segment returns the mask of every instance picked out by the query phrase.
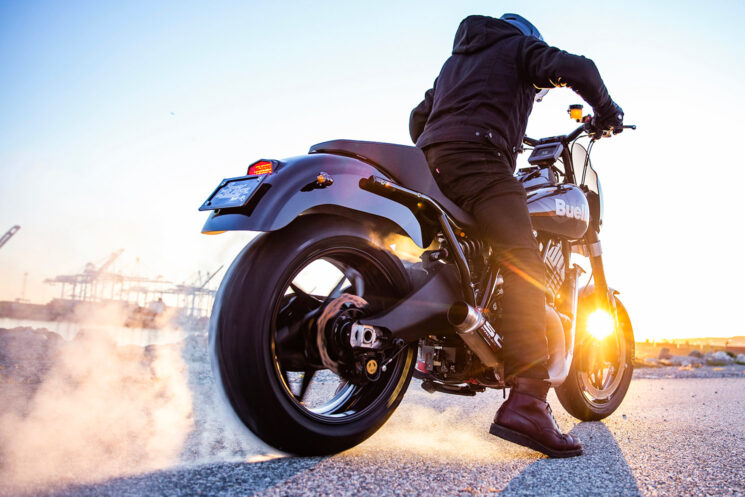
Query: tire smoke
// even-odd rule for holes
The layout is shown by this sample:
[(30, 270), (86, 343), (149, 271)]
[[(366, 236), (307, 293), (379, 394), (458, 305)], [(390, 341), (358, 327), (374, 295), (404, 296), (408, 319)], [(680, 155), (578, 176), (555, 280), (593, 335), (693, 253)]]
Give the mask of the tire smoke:
[(54, 355), (50, 369), (26, 405), (17, 402), (14, 409), (4, 412), (0, 418), (0, 482), (16, 491), (36, 489), (56, 484), (92, 482), (119, 475), (136, 473), (167, 467), (177, 462), (186, 437), (193, 427), (191, 393), (186, 379), (185, 366), (178, 348), (161, 346), (155, 352), (139, 347), (119, 347), (105, 334), (80, 333), (74, 340), (60, 344)]
[[(190, 334), (180, 343), (144, 346), (130, 345), (119, 346), (105, 331), (90, 332), (84, 322), (73, 340), (64, 340), (54, 332), (28, 329), (0, 330), (0, 495), (14, 495), (94, 482), (183, 465), (192, 465), (218, 461), (244, 461), (267, 453), (266, 447), (248, 433), (237, 429), (217, 397), (210, 368), (205, 334)], [(118, 319), (109, 308), (106, 322)], [(142, 329), (131, 333), (147, 333)]]
[(435, 454), (438, 459), (443, 460), (487, 461), (500, 458), (496, 455), (495, 441), (488, 438), (483, 429), (483, 423), (472, 423), (464, 422), (464, 414), (460, 408), (454, 407), (441, 411), (420, 405), (410, 404), (400, 406), (392, 418), (370, 439), (360, 446), (359, 450), (372, 449), (379, 451), (391, 451), (397, 454), (407, 453), (420, 457), (431, 457)]

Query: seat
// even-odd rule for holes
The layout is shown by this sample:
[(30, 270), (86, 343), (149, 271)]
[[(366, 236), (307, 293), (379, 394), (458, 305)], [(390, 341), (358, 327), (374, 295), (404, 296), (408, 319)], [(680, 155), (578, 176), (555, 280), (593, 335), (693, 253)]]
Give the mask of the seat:
[(355, 157), (367, 162), (373, 163), (400, 185), (428, 196), (440, 204), (443, 208), (460, 227), (473, 229), (476, 225), (475, 221), (471, 215), (460, 208), (443, 194), (434, 179), (422, 151), (416, 147), (396, 144), (341, 139), (329, 141), (314, 145), (310, 148), (309, 153), (325, 153)]

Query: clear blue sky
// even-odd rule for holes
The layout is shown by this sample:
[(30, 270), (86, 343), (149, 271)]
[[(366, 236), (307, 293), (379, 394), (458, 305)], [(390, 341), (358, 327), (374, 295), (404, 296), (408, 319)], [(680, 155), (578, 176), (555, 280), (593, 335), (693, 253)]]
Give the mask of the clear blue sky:
[[(622, 291), (641, 337), (659, 337), (745, 334), (739, 311), (742, 280), (740, 199), (731, 190), (744, 174), (745, 160), (736, 153), (745, 105), (740, 85), (745, 79), (745, 1), (724, 2), (619, 2), (611, 3), (390, 1), (368, 2), (0, 2), (0, 233), (17, 223), (23, 230), (0, 251), (0, 300), (18, 297), (25, 271), (29, 273), (28, 298), (45, 301), (55, 293), (41, 281), (55, 274), (77, 272), (89, 261), (100, 261), (117, 248), (127, 248), (124, 258), (138, 256), (148, 268), (178, 282), (228, 261), (246, 240), (245, 234), (204, 237), (199, 232), (205, 216), (195, 210), (220, 179), (241, 174), (247, 164), (260, 157), (284, 157), (304, 153), (312, 143), (340, 137), (408, 143), (408, 114), (431, 83), (449, 52), (456, 27), (465, 15), (519, 12), (535, 22), (549, 43), (595, 60), (613, 96), (640, 130), (597, 145), (594, 159), (607, 196), (603, 236), (610, 282)], [(558, 134), (573, 129), (564, 109), (579, 100), (569, 89), (555, 90), (535, 109), (527, 132), (533, 136)]]

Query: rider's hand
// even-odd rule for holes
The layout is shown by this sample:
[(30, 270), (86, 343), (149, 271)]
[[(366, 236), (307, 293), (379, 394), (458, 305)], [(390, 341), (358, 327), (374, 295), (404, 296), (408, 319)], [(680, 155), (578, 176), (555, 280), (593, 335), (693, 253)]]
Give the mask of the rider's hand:
[(624, 114), (622, 109), (615, 102), (611, 102), (611, 106), (603, 112), (596, 112), (590, 124), (590, 133), (598, 138), (602, 136), (608, 136), (612, 133), (618, 134), (622, 132), (623, 128), (623, 118)]

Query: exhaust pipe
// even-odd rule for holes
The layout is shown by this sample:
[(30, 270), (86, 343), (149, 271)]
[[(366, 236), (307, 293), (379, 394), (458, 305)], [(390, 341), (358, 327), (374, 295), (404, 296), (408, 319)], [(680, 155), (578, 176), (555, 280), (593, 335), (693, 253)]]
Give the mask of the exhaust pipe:
[(448, 322), (455, 328), (457, 333), (466, 344), (479, 358), (486, 367), (494, 367), (499, 364), (497, 353), (502, 347), (502, 339), (481, 312), (465, 302), (457, 302), (449, 308), (447, 315)]

